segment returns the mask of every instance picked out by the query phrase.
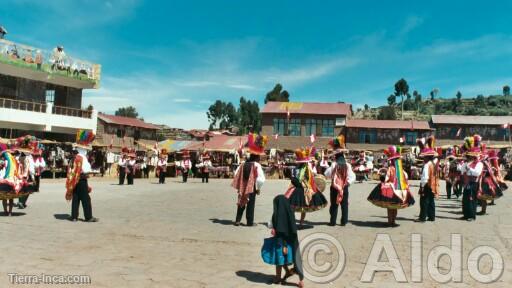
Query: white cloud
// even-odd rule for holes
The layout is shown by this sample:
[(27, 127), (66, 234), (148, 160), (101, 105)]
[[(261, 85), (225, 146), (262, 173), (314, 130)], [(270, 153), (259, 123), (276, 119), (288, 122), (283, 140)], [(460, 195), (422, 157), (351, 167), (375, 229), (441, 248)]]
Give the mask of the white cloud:
[(172, 100), (174, 101), (172, 102), (181, 103), (188, 103), (192, 102), (192, 100), (187, 98), (177, 98)]
[(403, 35), (407, 34), (423, 23), (423, 19), (420, 17), (413, 15), (406, 18), (405, 23), (400, 31), (399, 35)]

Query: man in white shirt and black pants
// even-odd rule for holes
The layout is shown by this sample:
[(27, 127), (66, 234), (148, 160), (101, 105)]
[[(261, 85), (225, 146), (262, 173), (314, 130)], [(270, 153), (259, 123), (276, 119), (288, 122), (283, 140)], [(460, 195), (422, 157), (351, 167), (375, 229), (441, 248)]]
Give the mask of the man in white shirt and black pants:
[(92, 172), (91, 166), (89, 162), (85, 156), (79, 154), (79, 153), (76, 149), (72, 151), (73, 158), (70, 162), (70, 170), (72, 171), (74, 165), (78, 165), (78, 161), (77, 157), (81, 157), (82, 164), (81, 171), (78, 181), (72, 192), (72, 209), (71, 216), (69, 220), (74, 222), (78, 220), (80, 202), (82, 202), (82, 206), (84, 214), (85, 222), (98, 222), (99, 219), (92, 217), (92, 210), (91, 199), (89, 194), (90, 190), (88, 183), (88, 174)]

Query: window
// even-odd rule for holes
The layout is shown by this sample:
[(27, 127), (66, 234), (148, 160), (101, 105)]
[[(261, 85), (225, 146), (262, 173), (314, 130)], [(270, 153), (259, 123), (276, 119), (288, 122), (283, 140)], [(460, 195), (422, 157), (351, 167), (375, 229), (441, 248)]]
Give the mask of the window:
[(283, 136), (281, 135), (285, 135), (285, 119), (281, 119), (275, 118), (273, 120), (273, 134), (277, 134)]
[(376, 134), (377, 134), (375, 130), (360, 130), (359, 133), (359, 142), (361, 143), (372, 144), (376, 144)]
[(336, 118), (336, 127), (338, 127), (345, 126), (346, 124), (346, 119), (344, 118)]
[(55, 90), (46, 90), (45, 99), (46, 99), (46, 103), (53, 103), (54, 101)]
[(405, 143), (405, 144), (410, 145), (415, 145), (416, 141), (416, 140), (418, 137), (418, 136), (417, 132), (406, 132), (405, 138), (406, 136)]
[(306, 119), (306, 136), (308, 136), (312, 134), (318, 134), (317, 129), (316, 131), (316, 126), (317, 120), (313, 119)]
[(291, 119), (289, 120), (288, 131), (288, 135), (291, 136), (301, 136), (301, 120), (299, 119)]
[(325, 136), (334, 137), (334, 120), (322, 120), (322, 132), (321, 136), (327, 137)]

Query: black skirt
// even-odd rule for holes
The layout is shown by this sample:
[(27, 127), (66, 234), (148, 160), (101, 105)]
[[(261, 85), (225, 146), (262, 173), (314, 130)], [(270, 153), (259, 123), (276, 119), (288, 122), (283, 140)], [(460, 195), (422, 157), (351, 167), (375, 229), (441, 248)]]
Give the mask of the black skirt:
[(397, 195), (393, 193), (391, 187), (386, 187), (386, 191), (383, 191), (382, 187), (382, 183), (379, 183), (371, 192), (368, 197), (367, 200), (378, 207), (390, 209), (402, 209), (414, 205), (415, 201), (413, 196), (408, 190), (405, 201), (402, 201)]
[(292, 193), (289, 199), (291, 208), (296, 212), (311, 212), (319, 210), (327, 206), (328, 202), (324, 195), (319, 192), (314, 193), (310, 202), (308, 206), (305, 195), (303, 187), (296, 187)]

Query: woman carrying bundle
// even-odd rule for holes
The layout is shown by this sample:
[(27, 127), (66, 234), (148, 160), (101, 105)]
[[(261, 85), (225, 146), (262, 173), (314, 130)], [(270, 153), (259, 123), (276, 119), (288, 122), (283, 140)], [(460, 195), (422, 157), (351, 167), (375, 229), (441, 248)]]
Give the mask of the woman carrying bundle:
[(414, 198), (409, 190), (408, 177), (403, 168), (401, 152), (401, 147), (390, 146), (388, 149), (384, 150), (384, 153), (387, 157), (388, 164), (389, 166), (384, 176), (381, 176), (381, 182), (373, 190), (367, 198), (370, 202), (379, 207), (387, 209), (388, 219), (388, 225), (392, 227), (399, 226), (396, 224), (397, 210), (400, 209), (407, 208), (415, 203)]

